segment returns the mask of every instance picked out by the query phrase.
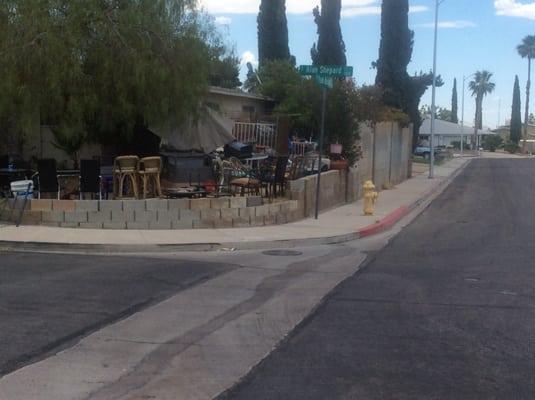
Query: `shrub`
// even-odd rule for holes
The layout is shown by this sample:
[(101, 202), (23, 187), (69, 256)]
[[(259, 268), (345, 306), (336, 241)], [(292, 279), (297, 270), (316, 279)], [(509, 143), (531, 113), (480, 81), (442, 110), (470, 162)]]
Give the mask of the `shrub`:
[(501, 147), (503, 143), (503, 139), (500, 136), (496, 135), (490, 135), (485, 137), (483, 140), (483, 148), (492, 152), (493, 152), (497, 151), (495, 150)]
[(517, 144), (513, 142), (507, 142), (503, 147), (505, 151), (506, 151), (511, 154), (514, 154), (518, 152), (520, 148), (519, 148), (518, 144)]

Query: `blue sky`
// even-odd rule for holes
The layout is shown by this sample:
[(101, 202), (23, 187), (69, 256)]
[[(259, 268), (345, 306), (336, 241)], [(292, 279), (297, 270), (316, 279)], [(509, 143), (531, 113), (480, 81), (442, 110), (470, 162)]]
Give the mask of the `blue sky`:
[[(510, 118), (513, 86), (515, 73), (519, 75), (524, 106), (524, 94), (527, 77), (527, 61), (517, 56), (516, 47), (527, 34), (535, 35), (535, 1), (517, 0), (445, 0), (440, 7), (439, 22), (438, 70), (446, 84), (437, 90), (437, 105), (450, 108), (453, 79), (457, 77), (459, 96), (459, 119), (461, 114), (462, 77), (481, 69), (486, 69), (494, 73), (495, 92), (487, 97), (484, 104), (484, 124), (492, 128)], [(371, 62), (377, 59), (380, 36), (380, 0), (342, 0), (343, 8), (342, 29), (347, 49), (348, 64), (354, 66), (357, 84), (372, 84), (375, 78), (375, 71), (370, 68)], [(200, 0), (206, 10), (214, 16), (228, 41), (245, 60), (254, 61), (257, 54), (256, 18), (260, 0)], [(310, 64), (310, 49), (316, 37), (316, 30), (311, 11), (321, 0), (287, 0), (290, 47), (292, 54), (296, 56), (298, 64)], [(434, 0), (411, 0), (410, 26), (415, 32), (415, 43), (412, 61), (408, 72), (429, 71), (432, 67)], [(472, 126), (475, 108), (470, 94), (466, 90), (465, 99), (465, 122)], [(422, 104), (431, 104), (431, 89), (422, 99)]]

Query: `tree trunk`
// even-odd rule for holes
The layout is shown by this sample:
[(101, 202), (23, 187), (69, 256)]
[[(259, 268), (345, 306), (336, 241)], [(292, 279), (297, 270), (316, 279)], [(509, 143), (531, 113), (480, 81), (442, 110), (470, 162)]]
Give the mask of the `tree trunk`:
[(524, 138), (523, 143), (523, 153), (525, 153), (527, 144), (528, 134), (529, 112), (530, 95), (531, 77), (531, 58), (528, 57), (528, 77), (526, 89), (526, 100), (525, 119), (523, 137)]
[(478, 95), (477, 94), (476, 101), (476, 111), (474, 123), (474, 133), (472, 139), (472, 150), (477, 150), (477, 137), (478, 131), (480, 128), (479, 126), (482, 115), (482, 102), (483, 98)]

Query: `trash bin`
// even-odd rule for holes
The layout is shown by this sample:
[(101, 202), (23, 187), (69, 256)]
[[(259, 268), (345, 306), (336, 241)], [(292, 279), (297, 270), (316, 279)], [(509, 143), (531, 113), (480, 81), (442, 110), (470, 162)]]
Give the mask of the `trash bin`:
[(17, 181), (11, 182), (10, 187), (14, 197), (19, 197), (19, 196), (23, 197), (27, 195), (27, 198), (33, 198), (33, 181), (29, 180), (23, 180), (21, 181)]

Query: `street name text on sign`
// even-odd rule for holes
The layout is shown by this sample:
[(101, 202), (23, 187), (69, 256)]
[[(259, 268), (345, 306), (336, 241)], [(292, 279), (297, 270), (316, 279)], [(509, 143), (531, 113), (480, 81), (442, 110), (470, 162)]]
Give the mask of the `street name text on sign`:
[(353, 67), (349, 66), (321, 66), (307, 65), (303, 65), (299, 67), (299, 71), (301, 75), (319, 75), (331, 77), (353, 77)]

